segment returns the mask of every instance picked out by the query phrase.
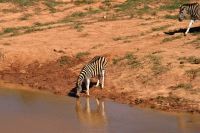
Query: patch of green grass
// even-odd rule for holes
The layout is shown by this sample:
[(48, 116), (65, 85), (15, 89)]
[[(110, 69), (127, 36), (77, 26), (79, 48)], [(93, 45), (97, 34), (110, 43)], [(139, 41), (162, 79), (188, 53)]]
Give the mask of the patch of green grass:
[(154, 54), (151, 54), (146, 57), (150, 60), (150, 61), (152, 64), (151, 70), (153, 71), (154, 75), (159, 75), (164, 73), (168, 71), (170, 69), (167, 67), (162, 65), (161, 61), (162, 57)]
[(123, 57), (119, 57), (117, 58), (113, 58), (112, 60), (114, 65), (118, 64), (120, 61), (124, 60), (124, 58)]
[(128, 53), (130, 52), (126, 53), (124, 57), (113, 58), (112, 60), (114, 65), (118, 64), (120, 61), (124, 60), (128, 63), (126, 64), (132, 67), (130, 68), (139, 68), (137, 67), (141, 66), (141, 64), (139, 60), (138, 61), (137, 56), (133, 55), (133, 53)]
[(168, 14), (163, 17), (166, 19), (178, 19), (178, 15), (170, 15)]
[(162, 31), (166, 29), (172, 25), (163, 25), (165, 26), (156, 27), (152, 28), (152, 31)]
[(200, 68), (196, 68), (198, 69), (191, 69), (186, 71), (186, 75), (192, 79), (194, 79), (199, 76), (200, 76)]
[(44, 4), (45, 2), (45, 4), (49, 9), (51, 13), (55, 13), (57, 11), (55, 7), (61, 4), (64, 4), (64, 2), (58, 2), (54, 0), (45, 0)]
[(199, 57), (191, 56), (186, 60), (190, 63), (193, 64), (200, 64), (200, 58)]
[(67, 56), (61, 56), (58, 60), (59, 64), (61, 65), (65, 65), (70, 63), (69, 57)]
[(33, 15), (29, 14), (25, 14), (20, 18), (18, 19), (23, 21), (24, 20), (29, 20), (27, 19)]
[(119, 36), (117, 37), (113, 37), (113, 40), (116, 41), (124, 40), (124, 41), (128, 39), (132, 38), (132, 36)]
[(125, 2), (119, 5), (117, 5), (117, 10), (120, 11), (124, 11), (134, 8), (140, 4), (147, 4), (153, 1), (154, 0), (126, 0)]
[(73, 3), (76, 5), (87, 4), (91, 4), (95, 2), (94, 0), (77, 0)]
[(90, 7), (88, 8), (87, 9), (87, 14), (95, 14), (100, 13), (104, 10), (101, 9)]
[(81, 58), (85, 56), (87, 56), (91, 53), (87, 52), (80, 52), (76, 54), (76, 58), (80, 59)]
[(173, 87), (173, 89), (177, 89), (181, 88), (187, 90), (194, 88), (193, 87), (191, 83), (179, 83), (181, 84), (177, 84), (177, 85)]
[(169, 3), (167, 3), (159, 7), (161, 8), (158, 9), (166, 11), (167, 10), (172, 10), (179, 9), (180, 5), (185, 4), (183, 3), (187, 3), (190, 1), (188, 0), (170, 0)]
[(12, 8), (8, 9), (3, 9), (2, 12), (5, 13), (15, 13), (20, 12), (20, 10), (15, 8)]
[(72, 17), (83, 17), (87, 15), (86, 12), (77, 11), (77, 12), (72, 13), (71, 16)]
[(146, 6), (145, 4), (143, 8), (137, 9), (136, 14), (140, 16), (144, 14), (152, 14), (150, 15), (154, 14), (155, 16), (155, 11), (147, 5)]
[(43, 30), (52, 28), (51, 26), (52, 24), (56, 24), (58, 22), (49, 22), (47, 23), (37, 23), (32, 26), (26, 26), (12, 27), (4, 28), (2, 32), (0, 32), (0, 35), (4, 35), (7, 34), (11, 36), (19, 35), (27, 33), (30, 33), (36, 31), (41, 31)]
[(11, 33), (17, 30), (17, 28), (5, 28), (4, 30), (3, 28), (3, 33)]
[(137, 67), (141, 66), (141, 64), (137, 58), (136, 56), (131, 53), (127, 53), (124, 58), (127, 60), (128, 64), (129, 65), (133, 68), (137, 68)]
[(177, 60), (180, 60), (180, 64), (183, 64), (185, 61), (191, 64), (200, 64), (200, 58), (199, 57), (191, 56), (189, 57), (181, 57)]
[(34, 3), (40, 1), (38, 0), (0, 0), (0, 3), (4, 3), (9, 2), (20, 5), (21, 6), (30, 6), (34, 4)]
[(170, 42), (178, 39), (181, 39), (183, 37), (180, 35), (178, 36), (177, 36), (165, 38), (162, 40), (162, 43)]
[(74, 23), (73, 26), (73, 28), (77, 30), (79, 32), (81, 32), (83, 30), (84, 26), (80, 23)]

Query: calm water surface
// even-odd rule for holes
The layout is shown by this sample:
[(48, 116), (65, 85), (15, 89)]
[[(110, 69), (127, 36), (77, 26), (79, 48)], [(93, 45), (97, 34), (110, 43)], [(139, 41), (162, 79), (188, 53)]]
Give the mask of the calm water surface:
[(15, 90), (0, 88), (0, 132), (5, 133), (200, 133), (200, 115), (180, 114), (171, 114), (129, 107), (129, 106), (108, 101), (101, 101), (94, 99), (80, 99), (78, 100), (74, 98), (66, 97), (55, 96), (50, 94), (38, 92), (33, 92), (22, 90)]

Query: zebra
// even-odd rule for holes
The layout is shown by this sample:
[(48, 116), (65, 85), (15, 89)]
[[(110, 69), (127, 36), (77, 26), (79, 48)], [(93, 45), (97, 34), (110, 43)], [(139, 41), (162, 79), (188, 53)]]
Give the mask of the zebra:
[(96, 86), (97, 88), (99, 85), (101, 79), (101, 87), (103, 90), (104, 86), (105, 73), (105, 69), (107, 64), (107, 59), (105, 57), (101, 56), (95, 56), (92, 60), (87, 63), (82, 69), (78, 77), (76, 85), (77, 85), (76, 90), (77, 90), (76, 92), (76, 96), (79, 97), (80, 95), (81, 90), (82, 92), (82, 84), (85, 80), (86, 88), (87, 89), (86, 92), (87, 96), (89, 96), (89, 92), (90, 78), (96, 77), (97, 75), (98, 79)]
[(185, 33), (186, 36), (189, 31), (192, 25), (195, 21), (200, 20), (200, 5), (197, 3), (191, 3), (189, 4), (184, 4), (180, 6), (179, 15), (179, 21), (183, 21), (183, 20), (187, 14), (191, 17), (191, 20), (187, 29)]

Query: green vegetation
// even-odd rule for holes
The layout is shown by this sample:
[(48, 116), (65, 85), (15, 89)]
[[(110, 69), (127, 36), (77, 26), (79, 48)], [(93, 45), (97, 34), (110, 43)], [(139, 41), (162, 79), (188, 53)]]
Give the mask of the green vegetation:
[(170, 15), (168, 14), (163, 17), (166, 19), (178, 19), (178, 15)]
[(114, 37), (113, 39), (114, 41), (118, 41), (123, 40), (124, 43), (128, 43), (132, 41), (128, 40), (134, 36), (120, 36), (118, 37)]
[(76, 5), (87, 4), (91, 4), (95, 2), (94, 0), (77, 0), (73, 3)]
[(177, 84), (177, 85), (173, 87), (173, 89), (177, 89), (181, 88), (187, 90), (194, 88), (193, 87), (191, 83), (179, 83), (181, 84)]
[(0, 32), (0, 36), (1, 35), (9, 34), (11, 36), (22, 35), (20, 34), (30, 33), (35, 31), (39, 31), (52, 28), (51, 25), (56, 23), (52, 22), (49, 22), (47, 23), (42, 23), (44, 24), (38, 23), (32, 26), (26, 26), (12, 27), (4, 28), (2, 32)]
[(40, 0), (0, 0), (0, 3), (11, 2), (17, 4), (21, 6), (28, 6), (32, 5), (36, 2)]
[(83, 30), (84, 26), (80, 23), (74, 23), (73, 26), (73, 28), (77, 30), (79, 32), (81, 32)]
[[(162, 5), (159, 7), (157, 7), (153, 8), (148, 5), (152, 4), (150, 3), (161, 2), (157, 0), (126, 0), (125, 2), (116, 6), (117, 11), (124, 12), (127, 14), (129, 14), (131, 16), (138, 15), (140, 16), (144, 14), (156, 15), (156, 12), (160, 11), (173, 10), (177, 9), (179, 8), (181, 4), (189, 2), (189, 0), (175, 0), (177, 1), (172, 0), (166, 1), (164, 5)], [(174, 16), (166, 16), (166, 17), (171, 18), (169, 19), (176, 17)]]
[[(125, 2), (117, 6), (117, 10), (120, 11), (124, 11), (129, 10), (135, 8), (138, 4), (148, 4), (154, 0), (126, 0)], [(144, 5), (146, 6), (148, 5)]]
[(162, 40), (162, 43), (164, 43), (176, 40), (182, 38), (182, 36), (180, 35), (178, 36), (176, 36), (165, 38)]
[(119, 63), (121, 61), (125, 59), (123, 57), (119, 57), (117, 58), (113, 58), (112, 60), (114, 65)]
[(188, 57), (182, 57), (177, 60), (180, 60), (180, 64), (182, 64), (186, 62), (187, 62), (191, 64), (200, 64), (200, 58), (199, 57), (192, 56)]
[(128, 64), (129, 65), (133, 68), (136, 68), (140, 66), (141, 64), (138, 60), (136, 56), (131, 53), (127, 53), (124, 58), (125, 59), (127, 60)]
[(200, 76), (200, 68), (196, 68), (198, 69), (191, 69), (186, 71), (186, 75), (192, 79), (194, 79), (199, 76)]
[(76, 58), (80, 59), (81, 58), (84, 56), (87, 56), (91, 53), (87, 52), (80, 52), (76, 54)]
[(77, 12), (72, 13), (71, 17), (83, 17), (87, 15), (86, 12), (77, 11)]
[(152, 64), (151, 70), (153, 71), (154, 75), (158, 75), (164, 73), (170, 69), (168, 68), (167, 67), (162, 65), (161, 60), (162, 58), (160, 56), (152, 54), (151, 54), (146, 57), (149, 59)]
[(61, 56), (58, 60), (59, 64), (61, 65), (65, 65), (70, 63), (69, 57), (67, 56)]
[(137, 67), (141, 66), (141, 64), (139, 60), (138, 61), (137, 56), (133, 55), (134, 54), (129, 52), (123, 57), (114, 58), (113, 60), (112, 60), (114, 65), (118, 64), (119, 62), (125, 60), (127, 64), (128, 65), (132, 67), (130, 68), (139, 68)]
[(18, 19), (23, 20), (29, 20), (27, 19), (33, 15), (30, 14), (25, 14), (20, 18)]
[(163, 25), (165, 26), (157, 27), (152, 28), (152, 31), (162, 31), (166, 29), (172, 25)]
[(160, 6), (160, 10), (172, 10), (179, 9), (180, 5), (185, 4), (183, 3), (187, 3), (190, 1), (188, 0), (169, 0), (169, 3), (163, 4), (165, 5)]

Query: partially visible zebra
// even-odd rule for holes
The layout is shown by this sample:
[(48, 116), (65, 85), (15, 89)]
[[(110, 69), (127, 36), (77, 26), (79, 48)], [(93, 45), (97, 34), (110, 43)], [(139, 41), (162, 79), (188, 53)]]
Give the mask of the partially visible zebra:
[(86, 88), (87, 89), (86, 92), (89, 97), (89, 92), (90, 80), (93, 76), (94, 77), (98, 76), (98, 80), (96, 86), (96, 87), (99, 86), (100, 81), (101, 79), (101, 88), (104, 88), (105, 69), (107, 64), (107, 59), (105, 57), (101, 56), (95, 56), (89, 63), (84, 66), (79, 75), (77, 81), (77, 91), (76, 95), (79, 96), (80, 96), (80, 92), (82, 91), (82, 84), (85, 80)]
[(197, 3), (191, 3), (189, 4), (185, 4), (181, 5), (179, 13), (179, 21), (184, 21), (182, 20), (186, 17), (187, 13), (191, 18), (191, 20), (187, 29), (185, 33), (186, 36), (189, 31), (192, 25), (196, 20), (200, 20), (200, 5)]

